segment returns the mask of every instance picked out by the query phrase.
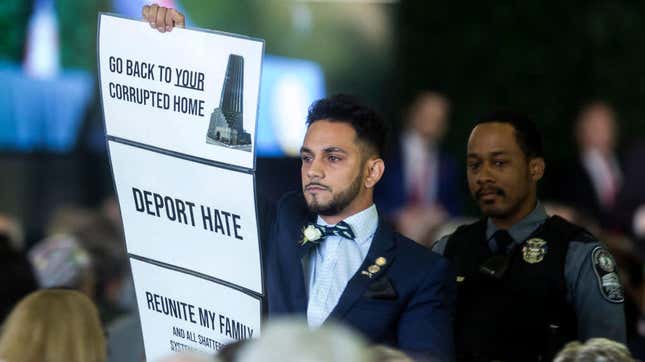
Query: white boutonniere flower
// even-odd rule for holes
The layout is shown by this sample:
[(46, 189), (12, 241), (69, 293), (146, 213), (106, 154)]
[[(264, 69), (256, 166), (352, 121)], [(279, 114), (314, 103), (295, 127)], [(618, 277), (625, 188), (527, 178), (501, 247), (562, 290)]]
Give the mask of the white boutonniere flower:
[(300, 243), (300, 245), (304, 245), (310, 242), (314, 242), (317, 243), (322, 238), (323, 234), (321, 230), (314, 225), (312, 224), (307, 226), (307, 227), (303, 229), (303, 238)]

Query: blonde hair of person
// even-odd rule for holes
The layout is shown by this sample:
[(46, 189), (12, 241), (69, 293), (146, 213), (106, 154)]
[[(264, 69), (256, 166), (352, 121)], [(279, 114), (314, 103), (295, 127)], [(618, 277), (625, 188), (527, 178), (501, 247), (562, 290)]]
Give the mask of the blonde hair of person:
[(106, 341), (96, 308), (91, 300), (81, 292), (61, 289), (46, 289), (31, 293), (19, 302), (7, 318), (3, 327), (0, 339), (0, 360), (7, 362), (35, 362), (39, 361), (54, 362), (106, 362)]
[(620, 343), (604, 338), (592, 338), (583, 344), (577, 341), (568, 343), (558, 354), (553, 362), (635, 362), (626, 346)]
[(377, 345), (370, 348), (373, 355), (374, 362), (414, 362), (414, 360), (403, 352), (397, 349), (393, 348), (389, 346), (381, 345)]
[(160, 362), (212, 362), (216, 361), (213, 356), (199, 352), (181, 352), (174, 354), (170, 355), (162, 359)]
[(363, 338), (347, 327), (336, 323), (325, 323), (319, 328), (311, 330), (304, 320), (288, 318), (270, 321), (260, 337), (242, 346), (236, 361), (243, 362), (373, 362), (372, 354)]

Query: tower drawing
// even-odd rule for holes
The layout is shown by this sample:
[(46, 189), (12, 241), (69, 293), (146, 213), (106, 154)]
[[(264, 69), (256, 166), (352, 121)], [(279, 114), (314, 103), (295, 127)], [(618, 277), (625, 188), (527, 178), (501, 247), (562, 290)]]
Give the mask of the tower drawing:
[(223, 145), (241, 149), (246, 149), (251, 143), (251, 135), (243, 129), (243, 92), (244, 70), (244, 58), (239, 55), (231, 54), (229, 57), (219, 104), (212, 112), (206, 138), (207, 143), (211, 143)]

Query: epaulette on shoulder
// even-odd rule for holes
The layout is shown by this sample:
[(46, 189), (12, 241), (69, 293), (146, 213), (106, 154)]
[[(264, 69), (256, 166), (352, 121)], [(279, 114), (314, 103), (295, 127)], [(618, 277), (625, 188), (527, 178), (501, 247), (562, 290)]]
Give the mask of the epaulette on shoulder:
[(455, 236), (464, 234), (479, 233), (481, 232), (482, 228), (485, 228), (485, 219), (481, 219), (471, 223), (458, 226), (456, 230), (451, 234), (450, 233), (449, 239)]
[(554, 215), (549, 218), (549, 223), (562, 234), (566, 235), (566, 239), (570, 241), (575, 240), (575, 241), (584, 243), (597, 242), (597, 238), (590, 232), (586, 229), (582, 227), (572, 223), (557, 215)]

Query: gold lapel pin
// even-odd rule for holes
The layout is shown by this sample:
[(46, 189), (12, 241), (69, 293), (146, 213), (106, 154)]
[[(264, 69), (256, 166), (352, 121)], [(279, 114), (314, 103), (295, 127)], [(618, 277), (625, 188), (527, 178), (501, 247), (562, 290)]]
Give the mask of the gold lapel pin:
[(380, 267), (382, 267), (386, 265), (387, 263), (387, 259), (383, 257), (379, 257), (375, 260), (375, 264)]

